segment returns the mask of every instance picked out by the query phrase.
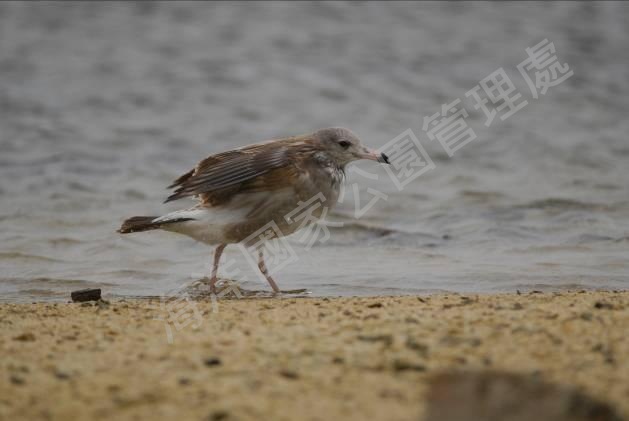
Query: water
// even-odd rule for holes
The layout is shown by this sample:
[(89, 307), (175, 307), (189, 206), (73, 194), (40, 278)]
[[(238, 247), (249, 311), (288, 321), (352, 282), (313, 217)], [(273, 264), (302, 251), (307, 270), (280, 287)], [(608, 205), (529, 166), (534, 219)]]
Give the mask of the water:
[[(364, 190), (369, 186), (389, 195), (356, 221), (351, 193), (328, 219), (346, 223), (344, 228), (332, 228), (330, 240), (309, 250), (291, 238), (299, 260), (276, 276), (282, 289), (306, 288), (314, 295), (365, 295), (422, 293), (438, 291), (482, 292), (571, 288), (626, 288), (629, 284), (629, 118), (629, 58), (625, 49), (629, 35), (629, 6), (621, 3), (397, 4), (254, 3), (248, 4), (112, 3), (90, 4), (0, 4), (0, 299), (11, 301), (67, 299), (71, 290), (98, 285), (110, 296), (145, 296), (161, 294), (208, 273), (211, 249), (186, 238), (160, 231), (124, 237), (114, 233), (123, 219), (133, 215), (160, 214), (191, 204), (185, 201), (163, 205), (166, 185), (206, 155), (264, 139), (307, 132), (326, 126), (349, 126), (369, 145), (377, 148), (410, 127), (418, 136), (437, 166), (399, 192), (381, 167), (368, 161), (358, 166), (379, 176), (377, 181), (352, 174), (347, 182), (360, 184), (363, 205), (371, 198)], [(479, 81), (502, 66), (529, 104), (505, 121), (497, 119), (486, 129), (484, 115), (464, 101), (478, 138), (449, 158), (437, 142), (430, 142), (422, 131), (422, 118), (439, 110), (442, 104), (461, 97)], [(525, 49), (546, 38), (555, 43), (558, 58), (574, 69), (574, 76), (535, 100), (515, 67), (526, 58)], [(239, 259), (239, 251), (231, 246), (226, 256)], [(252, 280), (244, 287), (266, 289)], [(243, 273), (253, 275), (240, 258)]]

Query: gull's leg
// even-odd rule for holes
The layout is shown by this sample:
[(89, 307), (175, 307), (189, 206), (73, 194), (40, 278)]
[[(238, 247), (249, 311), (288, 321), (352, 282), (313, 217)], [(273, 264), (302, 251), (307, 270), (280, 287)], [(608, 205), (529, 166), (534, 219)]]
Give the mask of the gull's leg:
[(264, 261), (263, 250), (261, 249), (260, 248), (259, 253), (258, 268), (265, 277), (275, 293), (279, 293), (281, 291), (280, 290), (275, 282), (268, 272), (267, 268)]
[(216, 247), (214, 254), (213, 267), (210, 282), (210, 288), (211, 292), (215, 293), (215, 286), (218, 280), (217, 275), (220, 258), (227, 244), (221, 244)]

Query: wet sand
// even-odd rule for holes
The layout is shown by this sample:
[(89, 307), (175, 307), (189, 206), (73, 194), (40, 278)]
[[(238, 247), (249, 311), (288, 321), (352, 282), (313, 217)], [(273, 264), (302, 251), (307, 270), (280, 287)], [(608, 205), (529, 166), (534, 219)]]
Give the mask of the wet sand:
[(363, 419), (418, 420), (425, 407), (423, 398), (429, 377), (444, 369), (490, 369), (537, 375), (551, 382), (578, 387), (581, 391), (614, 405), (625, 417), (629, 416), (629, 292), (572, 292), (481, 295), (436, 295), (424, 297), (306, 298), (220, 300), (216, 308), (210, 300), (183, 305), (184, 313), (194, 318), (195, 307), (202, 322), (173, 330), (172, 344), (168, 343), (159, 301), (125, 300), (99, 304), (0, 304), (0, 419), (74, 419), (287, 420)]

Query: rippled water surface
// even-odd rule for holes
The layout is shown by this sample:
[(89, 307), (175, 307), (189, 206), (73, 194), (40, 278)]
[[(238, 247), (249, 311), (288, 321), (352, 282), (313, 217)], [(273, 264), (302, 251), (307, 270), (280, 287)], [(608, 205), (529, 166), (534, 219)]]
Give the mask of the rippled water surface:
[[(359, 220), (355, 219), (352, 191), (328, 218), (345, 223), (343, 228), (331, 228), (330, 240), (307, 251), (302, 243), (290, 239), (300, 259), (276, 276), (284, 289), (306, 288), (314, 295), (365, 295), (419, 293), (438, 291), (491, 291), (578, 288), (626, 288), (629, 284), (629, 56), (629, 6), (620, 3), (423, 4), (334, 3), (166, 4), (139, 3), (53, 4), (0, 4), (0, 300), (66, 299), (72, 290), (98, 285), (110, 296), (159, 295), (207, 273), (211, 249), (175, 234), (155, 232), (122, 237), (115, 232), (123, 218), (134, 215), (159, 214), (191, 205), (186, 200), (163, 205), (169, 183), (208, 154), (270, 138), (308, 132), (324, 126), (351, 127), (369, 146), (378, 147), (411, 127), (437, 166), (399, 192), (379, 165), (363, 161), (358, 167), (379, 175), (376, 181), (351, 173), (348, 183), (359, 182), (363, 205), (370, 200), (367, 186), (387, 194)], [(504, 122), (497, 118), (487, 129), (483, 114), (465, 101), (470, 123), (479, 137), (450, 157), (422, 131), (423, 117), (440, 110), (441, 104), (460, 98), (486, 76), (502, 66), (529, 104)], [(526, 58), (525, 49), (546, 38), (555, 43), (558, 58), (572, 67), (574, 76), (535, 100), (515, 67)], [(245, 275), (248, 267), (233, 246), (226, 255), (240, 260)], [(266, 289), (252, 281), (244, 287)]]

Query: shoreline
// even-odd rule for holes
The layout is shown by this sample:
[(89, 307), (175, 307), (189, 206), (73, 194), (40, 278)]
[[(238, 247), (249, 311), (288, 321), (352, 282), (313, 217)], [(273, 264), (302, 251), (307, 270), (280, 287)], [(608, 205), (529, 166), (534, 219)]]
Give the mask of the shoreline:
[(629, 291), (588, 291), (509, 294), (439, 294), (420, 296), (238, 299), (181, 301), (162, 306), (160, 300), (128, 299), (97, 303), (70, 303), (0, 304), (0, 419), (124, 419), (143, 418), (172, 419), (363, 419), (418, 420), (425, 409), (429, 377), (445, 370), (497, 370), (538, 376), (545, 381), (576, 388), (615, 407), (625, 417), (629, 417), (629, 334)]

